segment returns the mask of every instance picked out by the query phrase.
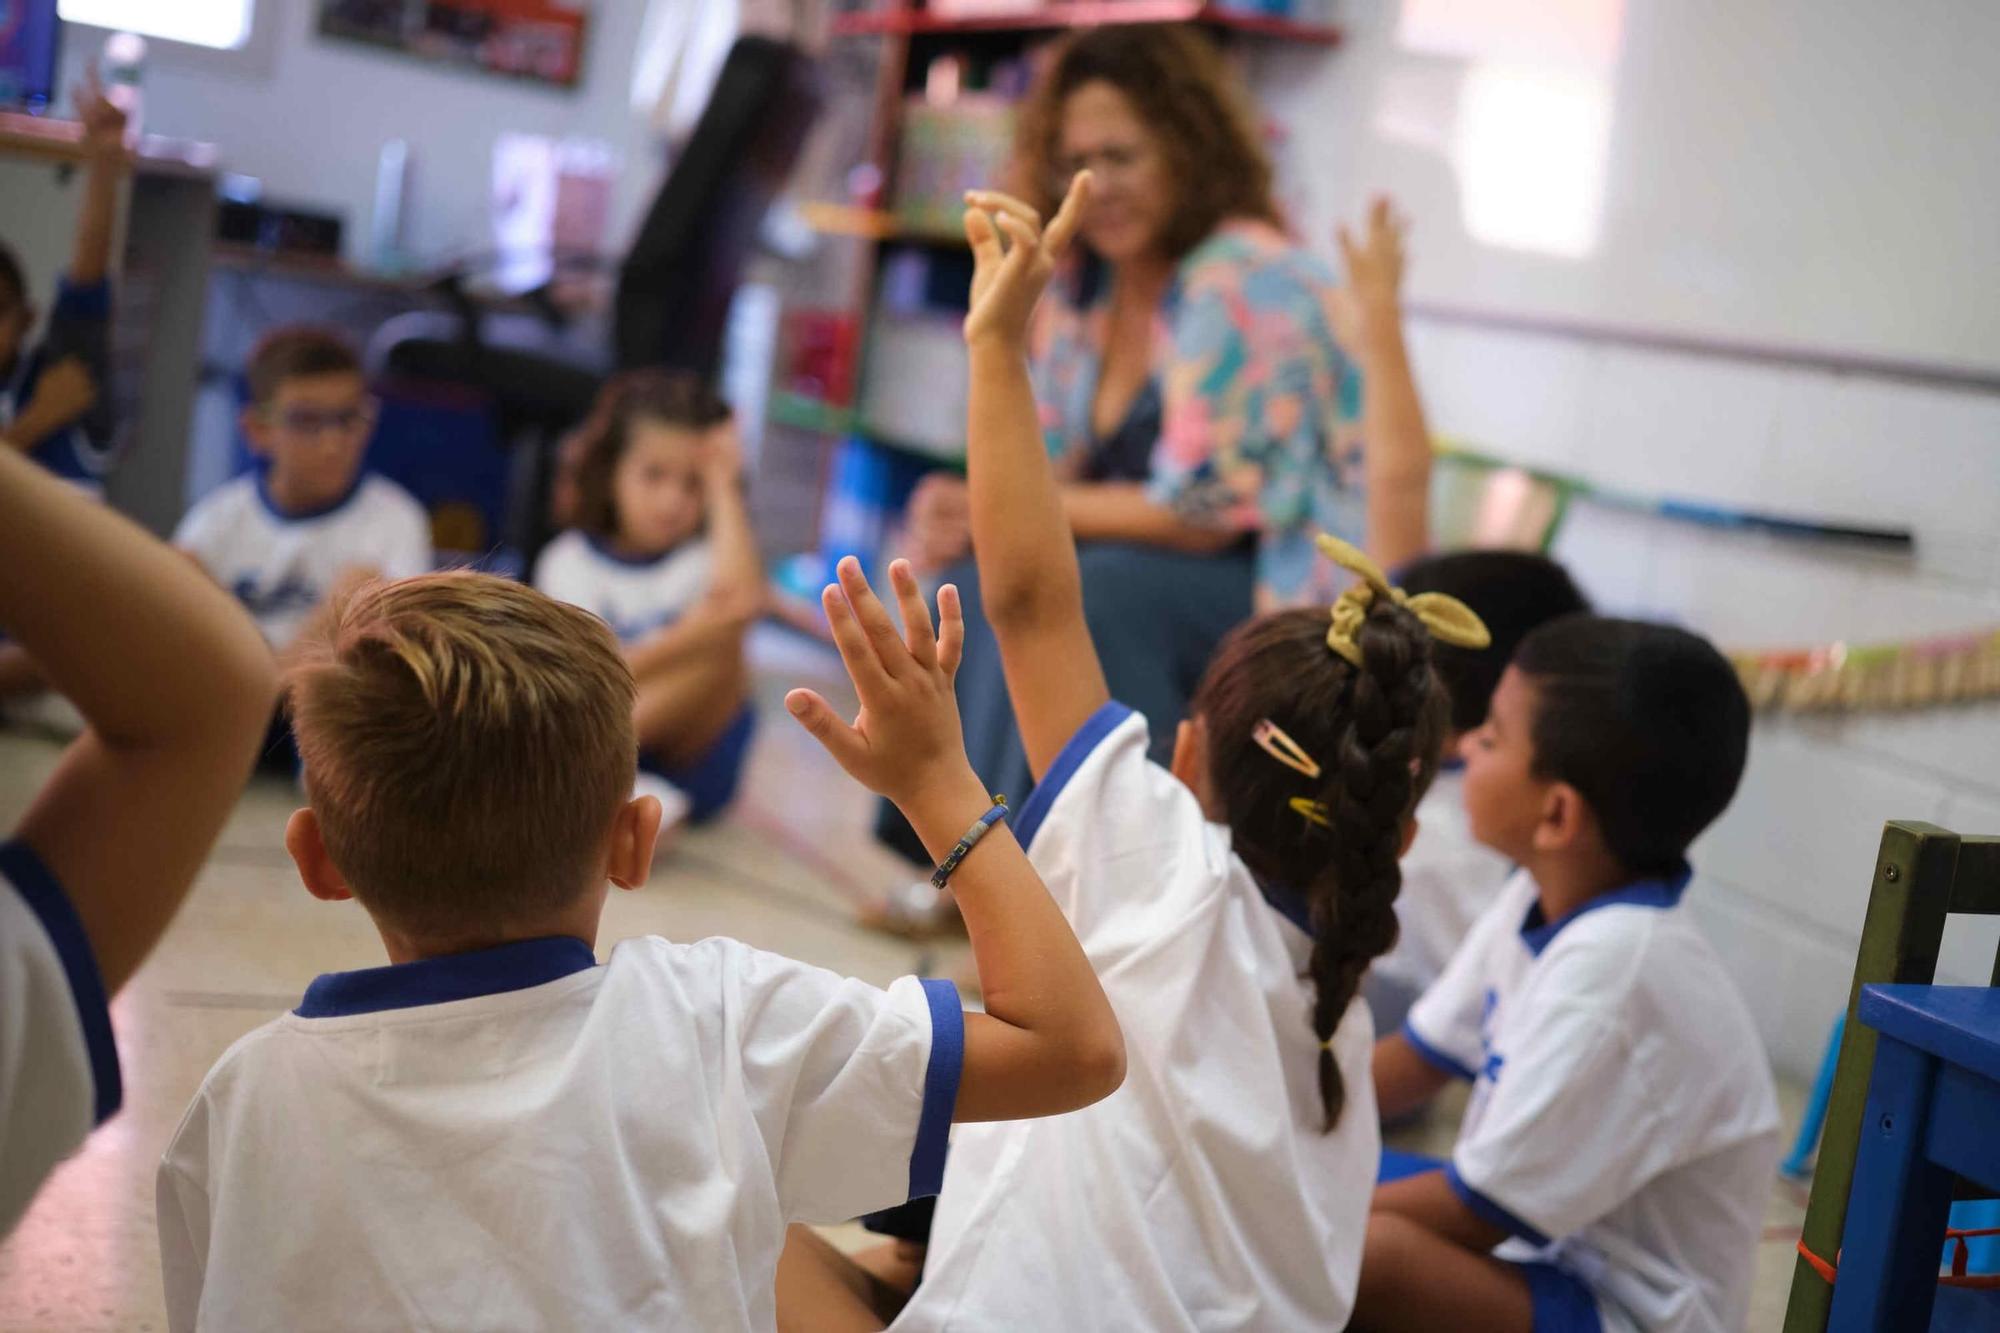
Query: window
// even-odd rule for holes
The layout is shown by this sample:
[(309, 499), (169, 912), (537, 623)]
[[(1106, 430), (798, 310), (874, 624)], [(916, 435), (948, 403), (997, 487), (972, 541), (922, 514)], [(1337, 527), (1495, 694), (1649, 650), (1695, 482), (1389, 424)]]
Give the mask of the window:
[(62, 20), (221, 50), (242, 49), (251, 37), (256, 0), (175, 0), (167, 4), (156, 0), (59, 0), (58, 10)]

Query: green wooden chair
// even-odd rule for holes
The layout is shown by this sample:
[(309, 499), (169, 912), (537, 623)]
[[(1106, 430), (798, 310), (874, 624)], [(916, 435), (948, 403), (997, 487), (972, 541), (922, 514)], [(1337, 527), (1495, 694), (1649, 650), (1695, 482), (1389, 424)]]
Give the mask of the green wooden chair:
[[(1927, 823), (1894, 821), (1884, 827), (1849, 998), (1848, 1015), (1803, 1229), (1803, 1249), (1825, 1261), (1834, 1262), (1841, 1244), (1877, 1036), (1855, 1016), (1862, 986), (1873, 983), (1932, 984), (1947, 915), (2000, 915), (2000, 837), (1962, 836)], [(1834, 1289), (1812, 1261), (1803, 1254), (1797, 1259), (1784, 1328), (1786, 1333), (1825, 1333)], [(2000, 956), (1996, 956), (1991, 984), (2000, 985)]]

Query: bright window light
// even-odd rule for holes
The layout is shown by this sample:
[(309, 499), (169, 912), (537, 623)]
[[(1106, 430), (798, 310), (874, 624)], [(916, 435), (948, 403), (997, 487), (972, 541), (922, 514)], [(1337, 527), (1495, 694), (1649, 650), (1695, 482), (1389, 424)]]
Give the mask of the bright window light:
[(59, 0), (58, 11), (63, 20), (228, 51), (242, 47), (250, 37), (255, 0), (141, 0)]

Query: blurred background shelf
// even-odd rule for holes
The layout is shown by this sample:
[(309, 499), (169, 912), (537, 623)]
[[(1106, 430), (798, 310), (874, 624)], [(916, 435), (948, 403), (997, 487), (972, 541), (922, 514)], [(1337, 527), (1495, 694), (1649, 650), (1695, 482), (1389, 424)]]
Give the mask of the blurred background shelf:
[(1121, 23), (1194, 22), (1225, 30), (1332, 46), (1340, 42), (1341, 30), (1335, 25), (1195, 0), (1074, 0), (1035, 8), (985, 13), (958, 13), (896, 8), (866, 11), (839, 16), (832, 23), (834, 35), (961, 33), (1012, 31), (1047, 31)]

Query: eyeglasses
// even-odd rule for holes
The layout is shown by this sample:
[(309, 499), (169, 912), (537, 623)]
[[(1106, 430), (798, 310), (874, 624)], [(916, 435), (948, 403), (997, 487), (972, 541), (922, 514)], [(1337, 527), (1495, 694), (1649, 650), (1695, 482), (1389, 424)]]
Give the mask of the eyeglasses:
[(1099, 181), (1107, 183), (1128, 180), (1146, 165), (1152, 156), (1152, 147), (1142, 144), (1126, 145), (1112, 145), (1087, 153), (1082, 153), (1059, 159), (1051, 182), (1053, 195), (1060, 196), (1065, 193), (1074, 177), (1088, 168)]
[(332, 410), (297, 407), (271, 414), (272, 422), (285, 432), (302, 436), (316, 436), (327, 431), (352, 432), (372, 425), (376, 416), (376, 404), (371, 400), (360, 405)]

